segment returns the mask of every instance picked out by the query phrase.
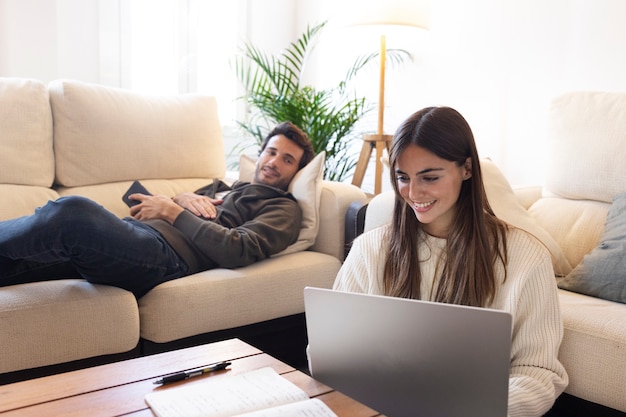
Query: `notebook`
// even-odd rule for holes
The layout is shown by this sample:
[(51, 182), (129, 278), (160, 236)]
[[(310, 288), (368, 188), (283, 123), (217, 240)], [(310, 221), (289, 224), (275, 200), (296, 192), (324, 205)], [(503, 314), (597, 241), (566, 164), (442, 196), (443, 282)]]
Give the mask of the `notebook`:
[(315, 379), (390, 417), (406, 416), (451, 417), (505, 417), (507, 413), (512, 318), (508, 312), (496, 310), (381, 296), (350, 293), (307, 287), (304, 291), (305, 309), (309, 348), (309, 367)]

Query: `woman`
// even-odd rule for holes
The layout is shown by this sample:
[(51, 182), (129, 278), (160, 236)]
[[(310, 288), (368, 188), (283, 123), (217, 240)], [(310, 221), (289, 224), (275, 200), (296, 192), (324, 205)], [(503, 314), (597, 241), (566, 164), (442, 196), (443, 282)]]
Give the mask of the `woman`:
[(539, 416), (548, 411), (567, 384), (567, 375), (557, 356), (563, 332), (553, 270), (549, 253), (542, 244), (526, 232), (508, 225), (496, 217), (487, 200), (483, 184), (477, 151), (470, 127), (458, 112), (448, 107), (430, 107), (414, 113), (401, 125), (394, 136), (390, 152), (390, 175), (396, 196), (392, 223), (361, 235), (355, 242), (335, 281), (334, 290), (384, 295), (499, 309), (511, 312), (513, 319), (511, 366), (509, 384), (509, 416)]

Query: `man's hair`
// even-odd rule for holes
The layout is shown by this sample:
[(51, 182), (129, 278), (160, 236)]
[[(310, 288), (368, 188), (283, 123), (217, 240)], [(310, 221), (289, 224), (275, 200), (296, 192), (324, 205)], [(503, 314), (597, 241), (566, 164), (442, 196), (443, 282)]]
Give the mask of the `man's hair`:
[(271, 131), (268, 134), (262, 142), (260, 152), (263, 152), (271, 138), (277, 135), (283, 135), (290, 140), (297, 144), (304, 152), (299, 164), (298, 169), (304, 168), (312, 159), (315, 155), (313, 147), (308, 135), (292, 122), (287, 121), (279, 124)]

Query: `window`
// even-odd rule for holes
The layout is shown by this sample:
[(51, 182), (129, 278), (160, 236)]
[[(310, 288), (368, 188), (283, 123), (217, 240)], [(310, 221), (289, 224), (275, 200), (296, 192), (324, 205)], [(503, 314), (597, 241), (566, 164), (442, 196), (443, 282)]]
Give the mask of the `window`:
[(100, 9), (102, 18), (101, 39), (102, 70), (114, 68), (117, 80), (107, 80), (129, 90), (152, 94), (200, 93), (217, 97), (221, 125), (226, 126), (233, 125), (236, 118), (237, 81), (228, 61), (236, 52), (239, 40), (242, 36), (245, 23), (245, 1), (205, 0), (119, 0), (118, 2), (100, 1)]

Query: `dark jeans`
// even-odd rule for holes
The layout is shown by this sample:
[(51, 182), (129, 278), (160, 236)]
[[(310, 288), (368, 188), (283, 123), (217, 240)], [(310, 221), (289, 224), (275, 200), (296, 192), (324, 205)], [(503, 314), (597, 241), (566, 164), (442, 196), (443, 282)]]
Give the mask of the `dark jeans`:
[(92, 283), (111, 285), (131, 291), (138, 298), (160, 283), (187, 275), (189, 271), (187, 265), (156, 230), (131, 218), (120, 219), (95, 202), (82, 197), (72, 196), (49, 202), (32, 215), (0, 222), (0, 286), (46, 280), (81, 277)]

